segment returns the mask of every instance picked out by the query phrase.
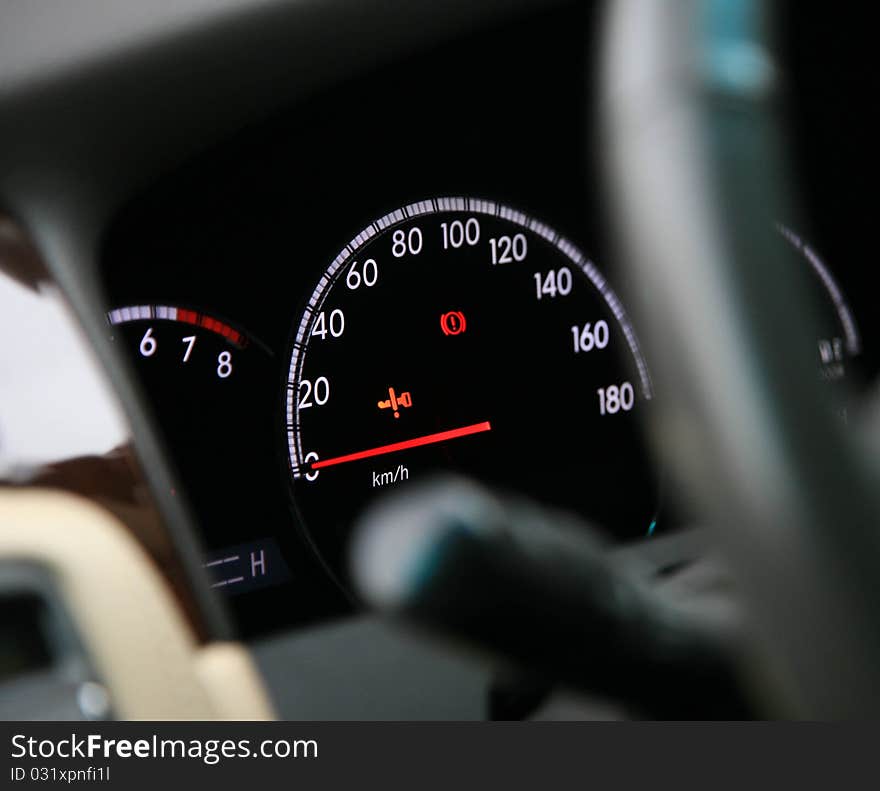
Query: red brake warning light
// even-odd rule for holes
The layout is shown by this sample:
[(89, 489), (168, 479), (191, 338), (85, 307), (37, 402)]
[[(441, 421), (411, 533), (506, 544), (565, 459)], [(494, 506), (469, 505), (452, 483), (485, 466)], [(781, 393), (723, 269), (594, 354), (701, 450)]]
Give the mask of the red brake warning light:
[(440, 320), (441, 329), (445, 335), (457, 335), (465, 332), (467, 324), (465, 315), (460, 311), (450, 311), (441, 315)]

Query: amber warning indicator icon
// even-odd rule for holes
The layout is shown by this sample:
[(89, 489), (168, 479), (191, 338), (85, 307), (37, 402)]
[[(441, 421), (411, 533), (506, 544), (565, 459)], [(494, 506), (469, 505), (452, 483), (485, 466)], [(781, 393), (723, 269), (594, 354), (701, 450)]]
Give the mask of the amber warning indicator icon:
[(400, 408), (408, 408), (412, 407), (412, 397), (409, 391), (403, 392), (398, 396), (395, 392), (394, 388), (388, 388), (389, 399), (378, 401), (377, 405), (380, 410), (389, 409), (393, 410), (395, 420), (400, 417)]
[(465, 332), (467, 324), (465, 316), (461, 311), (450, 311), (441, 315), (440, 320), (441, 329), (445, 335), (457, 335)]

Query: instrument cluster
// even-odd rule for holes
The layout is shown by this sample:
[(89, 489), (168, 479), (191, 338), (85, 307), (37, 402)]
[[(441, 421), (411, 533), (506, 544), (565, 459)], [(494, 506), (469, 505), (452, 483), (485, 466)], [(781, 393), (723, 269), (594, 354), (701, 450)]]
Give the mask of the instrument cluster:
[[(332, 90), (248, 130), (170, 173), (121, 210), (104, 242), (101, 269), (107, 309), (107, 333), (121, 347), (147, 404), (183, 497), (196, 518), (212, 583), (228, 595), (243, 634), (257, 634), (344, 614), (356, 606), (347, 581), (347, 548), (357, 514), (382, 493), (443, 471), (454, 471), (574, 512), (602, 527), (610, 543), (653, 542), (687, 527), (687, 518), (665, 493), (664, 476), (650, 455), (640, 422), (653, 398), (650, 369), (624, 298), (637, 284), (620, 282), (607, 232), (589, 75), (594, 56), (583, 35), (596, 11), (579, 7), (555, 10), (424, 53)], [(858, 307), (848, 301), (854, 270), (832, 266), (799, 231), (780, 224), (779, 244), (801, 259), (813, 282), (824, 320), (814, 345), (819, 373), (835, 391), (844, 417), (855, 385), (871, 379)]]

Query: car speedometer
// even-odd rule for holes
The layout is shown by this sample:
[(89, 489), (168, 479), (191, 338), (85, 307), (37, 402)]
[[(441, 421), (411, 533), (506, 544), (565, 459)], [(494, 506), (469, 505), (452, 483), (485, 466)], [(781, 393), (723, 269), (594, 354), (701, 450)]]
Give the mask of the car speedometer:
[(651, 533), (657, 506), (657, 487), (638, 426), (638, 414), (651, 399), (650, 378), (635, 335), (620, 301), (591, 261), (571, 242), (544, 223), (493, 201), (459, 197), (424, 200), (388, 213), (357, 233), (324, 271), (303, 312), (293, 338), (286, 407), (286, 426), (294, 500), (313, 542), (334, 571), (343, 571), (348, 534), (358, 511), (382, 492), (439, 471), (456, 471), (496, 486), (576, 511), (621, 539)]

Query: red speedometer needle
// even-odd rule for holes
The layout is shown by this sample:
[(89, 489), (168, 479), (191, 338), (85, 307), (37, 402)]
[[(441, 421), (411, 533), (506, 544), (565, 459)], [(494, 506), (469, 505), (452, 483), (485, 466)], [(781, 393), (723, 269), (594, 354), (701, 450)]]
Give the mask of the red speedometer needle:
[(490, 431), (491, 427), (489, 420), (467, 426), (415, 438), (349, 454), (312, 462), (311, 469), (318, 470), (327, 467), (417, 447), (441, 442), (474, 434)]

